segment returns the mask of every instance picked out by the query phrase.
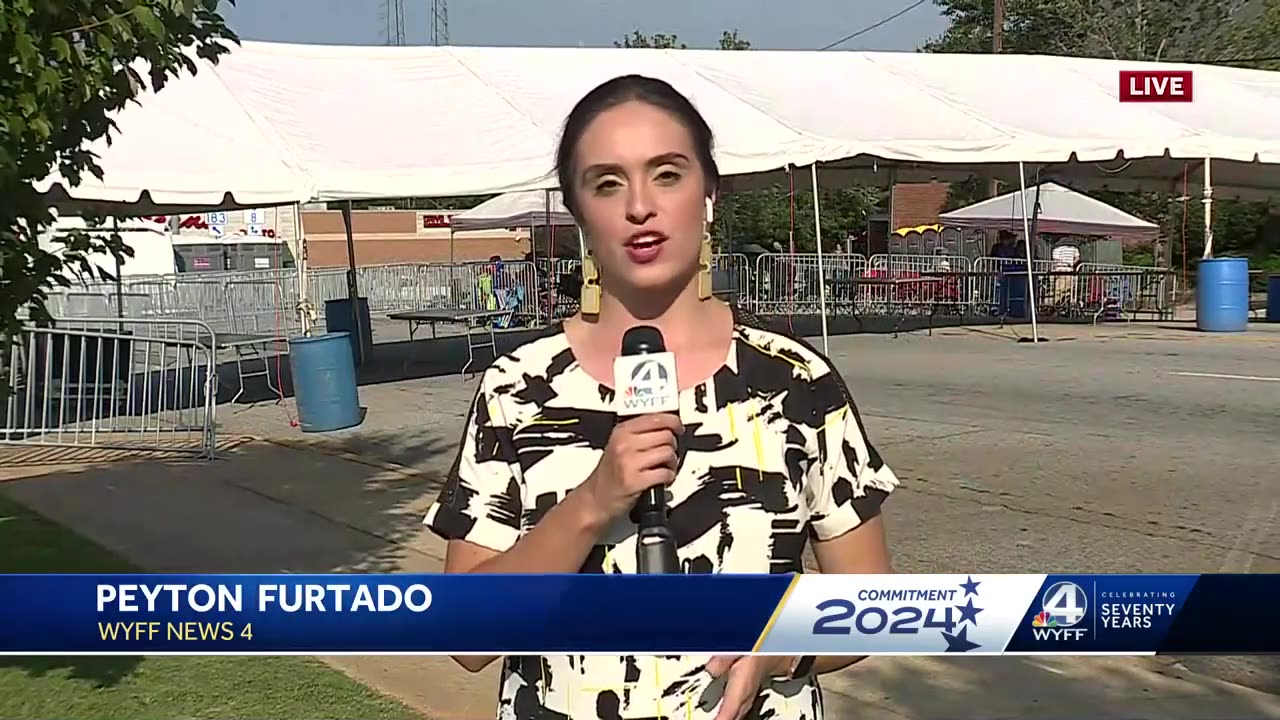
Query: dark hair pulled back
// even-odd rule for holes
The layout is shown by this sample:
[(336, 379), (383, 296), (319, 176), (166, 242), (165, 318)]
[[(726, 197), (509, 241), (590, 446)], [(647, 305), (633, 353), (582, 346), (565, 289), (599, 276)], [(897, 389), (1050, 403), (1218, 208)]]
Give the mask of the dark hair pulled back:
[(596, 87), (579, 100), (566, 119), (556, 156), (556, 169), (565, 207), (580, 220), (574, 177), (577, 147), (583, 134), (592, 121), (602, 113), (626, 102), (638, 101), (667, 112), (690, 133), (696, 156), (702, 168), (708, 196), (715, 191), (719, 183), (719, 171), (713, 155), (714, 137), (711, 128), (689, 99), (663, 80), (633, 74), (613, 78)]

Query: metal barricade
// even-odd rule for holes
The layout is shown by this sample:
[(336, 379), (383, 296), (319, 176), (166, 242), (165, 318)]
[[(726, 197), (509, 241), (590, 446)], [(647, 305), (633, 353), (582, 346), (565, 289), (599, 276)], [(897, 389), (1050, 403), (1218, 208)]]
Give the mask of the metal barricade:
[[(1009, 279), (1014, 275), (1026, 276), (1026, 261), (1021, 259), (984, 256), (973, 261), (971, 275), (967, 284), (967, 293), (970, 311), (975, 314), (993, 317), (1001, 317), (1008, 311), (1010, 286), (1016, 283), (1025, 288), (1025, 283)], [(1031, 268), (1034, 277), (1041, 278), (1052, 269), (1052, 260), (1033, 260)], [(1042, 300), (1045, 295), (1040, 282), (1034, 288), (1038, 305), (1042, 305)]]
[(737, 304), (748, 307), (753, 296), (751, 290), (752, 284), (750, 259), (744, 254), (738, 253), (721, 253), (712, 255), (712, 267), (713, 273), (723, 273), (729, 277)]
[(859, 284), (855, 299), (856, 309), (860, 314), (911, 315), (933, 315), (941, 310), (963, 314), (970, 311), (973, 295), (970, 285), (971, 260), (962, 254), (947, 254), (938, 240), (932, 253), (892, 254), (877, 254), (870, 257), (862, 277), (866, 281)]
[(284, 337), (301, 332), (301, 324), (296, 312), (297, 298), (296, 284), (288, 284), (266, 279), (260, 280), (232, 280), (225, 284), (225, 306), (231, 332), (245, 334)]
[[(818, 255), (812, 254), (766, 253), (757, 257), (753, 286), (755, 293), (754, 310), (761, 314), (814, 314), (820, 312)], [(866, 258), (858, 254), (823, 255), (822, 264), (825, 277), (827, 309), (832, 314), (853, 310), (852, 279), (866, 271)]]
[(4, 373), (9, 391), (0, 404), (0, 444), (69, 447), (90, 447), (186, 454), (212, 458), (216, 442), (215, 398), (217, 384), (214, 330), (200, 321), (100, 318), (63, 318), (46, 328), (28, 326), (14, 338), (0, 338), (0, 372)]
[(1146, 315), (1159, 320), (1172, 319), (1175, 274), (1170, 271), (1148, 267), (1108, 264), (1084, 263), (1079, 266), (1069, 301), (1084, 315), (1091, 315), (1095, 321), (1110, 312), (1130, 317)]

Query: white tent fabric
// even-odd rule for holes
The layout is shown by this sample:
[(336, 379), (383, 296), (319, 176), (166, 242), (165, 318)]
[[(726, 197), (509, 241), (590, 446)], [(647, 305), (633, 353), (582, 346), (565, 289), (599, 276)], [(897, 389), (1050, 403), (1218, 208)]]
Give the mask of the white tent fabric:
[[(532, 190), (509, 193), (497, 196), (471, 209), (452, 216), (450, 220), (451, 229), (457, 231), (484, 230), (514, 227), (571, 226), (576, 224), (572, 216), (565, 207), (559, 191)], [(548, 195), (550, 195), (550, 213), (548, 217), (547, 206)]]
[(748, 174), (863, 155), (902, 161), (969, 164), (1113, 160), (1119, 152), (1126, 157), (1163, 156), (1280, 163), (1280, 137), (1273, 132), (1271, 119), (1280, 115), (1280, 73), (1193, 65), (1196, 99), (1195, 103), (1119, 103), (1119, 70), (1142, 68), (1143, 64), (1061, 57), (759, 51), (632, 50), (564, 48), (334, 47), (247, 43), (216, 69), (234, 93), (275, 127), (314, 180), (320, 198), (472, 193), (555, 187), (552, 158), (562, 121), (575, 102), (593, 86), (619, 74), (638, 73), (666, 79), (692, 99), (718, 134), (718, 159), (725, 175)]
[(753, 108), (709, 81), (668, 51), (545, 48), (335, 47), (249, 43), (224, 59), (216, 70), (239, 97), (277, 129), (316, 183), (319, 199), (470, 194), (554, 188), (554, 151), (564, 119), (578, 99), (596, 85), (619, 74), (638, 73), (665, 78), (691, 98), (715, 128), (718, 136), (718, 160), (725, 175), (757, 172), (819, 159), (812, 139), (772, 118), (766, 109)]
[[(1039, 188), (1039, 208), (1036, 212), (1037, 231), (1045, 233), (1098, 236), (1120, 235), (1153, 237), (1160, 231), (1157, 225), (1133, 216), (1103, 202), (1054, 183), (1043, 183)], [(1008, 193), (941, 215), (938, 220), (945, 225), (956, 227), (1021, 231), (1023, 227), (1023, 208), (1036, 209), (1037, 188), (1033, 186), (1022, 192)]]
[(316, 194), (305, 173), (288, 160), (288, 151), (252, 111), (242, 105), (208, 64), (198, 60), (199, 73), (172, 79), (159, 93), (148, 91), (114, 117), (119, 129), (111, 133), (111, 145), (101, 140), (88, 148), (99, 155), (105, 178), (101, 181), (86, 173), (75, 188), (56, 173), (37, 185), (37, 189), (66, 207), (77, 201), (129, 204), (140, 214), (272, 206), (307, 200)]
[[(87, 183), (71, 192), (78, 197), (131, 201), (146, 191), (156, 201), (203, 202), (226, 191), (239, 203), (475, 194), (554, 188), (553, 156), (562, 121), (576, 101), (596, 84), (620, 74), (637, 73), (666, 79), (692, 99), (717, 133), (717, 158), (725, 175), (747, 175), (818, 162), (850, 163), (887, 182), (869, 157), (900, 167), (924, 162), (977, 170), (995, 164), (1109, 163), (1105, 169), (1085, 165), (1094, 175), (1123, 178), (1123, 157), (1214, 158), (1215, 182), (1280, 191), (1280, 175), (1252, 172), (1257, 163), (1280, 163), (1280, 137), (1272, 129), (1280, 111), (1280, 73), (1205, 66), (1160, 64), (1158, 68), (1194, 71), (1194, 103), (1119, 103), (1119, 71), (1147, 67), (1140, 63), (1060, 57), (882, 53), (446, 47), (344, 47), (247, 42), (192, 78), (184, 78), (121, 114), (119, 140), (102, 154), (108, 185)], [(1169, 183), (1180, 173), (1165, 167), (1154, 179)]]

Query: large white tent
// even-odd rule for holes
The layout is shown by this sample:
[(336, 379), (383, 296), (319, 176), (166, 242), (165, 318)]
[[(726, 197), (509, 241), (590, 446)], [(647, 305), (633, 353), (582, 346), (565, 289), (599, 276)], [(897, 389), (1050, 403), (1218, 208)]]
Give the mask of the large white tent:
[(1207, 66), (1160, 64), (1159, 68), (1194, 72), (1194, 103), (1120, 103), (1119, 71), (1144, 68), (1142, 63), (1059, 57), (824, 52), (422, 47), (342, 47), (246, 42), (194, 77), (183, 77), (120, 113), (115, 144), (98, 149), (107, 180), (88, 179), (69, 191), (53, 177), (45, 186), (79, 199), (187, 206), (267, 205), (298, 201), (491, 193), (554, 188), (553, 153), (563, 119), (577, 99), (597, 83), (620, 74), (638, 73), (667, 79), (695, 102), (718, 134), (717, 158), (725, 175), (751, 175), (823, 161), (825, 178), (889, 182), (914, 176), (1016, 170), (1018, 162), (1083, 171), (1117, 188), (1128, 178), (1162, 190), (1180, 181), (1184, 162), (1212, 157), (1214, 181), (1221, 197), (1237, 186), (1245, 191), (1280, 190), (1280, 177), (1258, 165), (1279, 162), (1280, 73)]
[(998, 229), (1022, 231), (1022, 207), (1034, 208), (1038, 233), (1100, 236), (1119, 235), (1134, 237), (1154, 237), (1159, 231), (1159, 226), (1134, 216), (1098, 200), (1055, 183), (1044, 183), (1039, 186), (998, 196), (941, 215), (938, 221), (949, 226), (967, 228)]
[(508, 193), (495, 197), (468, 210), (450, 217), (450, 228), (454, 231), (484, 230), (517, 227), (573, 226), (575, 221), (564, 205), (560, 191), (533, 190)]
[[(1272, 129), (1280, 111), (1280, 73), (1207, 66), (1139, 63), (1047, 56), (559, 48), (343, 47), (247, 42), (192, 78), (183, 77), (120, 114), (116, 144), (98, 148), (107, 180), (88, 179), (73, 189), (56, 177), (43, 184), (55, 201), (128, 203), (134, 211), (261, 206), (305, 201), (478, 194), (555, 188), (554, 150), (564, 116), (591, 87), (618, 75), (638, 73), (667, 80), (694, 102), (717, 134), (717, 160), (724, 175), (758, 178), (791, 167), (809, 165), (816, 200), (821, 162), (825, 180), (893, 183), (915, 174), (943, 178), (990, 172), (1026, 184), (1027, 169), (1127, 189), (1175, 189), (1197, 162), (1206, 201), (1215, 183), (1220, 195), (1280, 193), (1280, 175), (1261, 165), (1280, 163), (1280, 136)], [(1193, 72), (1194, 103), (1121, 103), (1120, 71), (1143, 69)]]
[(105, 175), (101, 182), (86, 173), (75, 188), (56, 173), (36, 186), (61, 206), (74, 206), (78, 201), (129, 206), (136, 214), (261, 207), (290, 204), (311, 199), (315, 192), (306, 171), (289, 160), (290, 151), (254, 111), (240, 102), (220, 76), (205, 61), (198, 61), (199, 73), (171, 80), (160, 92), (146, 91), (114, 117), (119, 129), (111, 133), (109, 143), (102, 139), (87, 148), (98, 155)]

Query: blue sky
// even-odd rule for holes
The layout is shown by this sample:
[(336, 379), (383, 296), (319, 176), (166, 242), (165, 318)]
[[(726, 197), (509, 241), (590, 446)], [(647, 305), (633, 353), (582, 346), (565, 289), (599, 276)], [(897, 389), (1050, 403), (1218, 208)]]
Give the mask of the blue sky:
[[(779, 3), (762, 0), (451, 0), (448, 7), (451, 44), (460, 45), (604, 46), (632, 31), (675, 33), (691, 47), (713, 47), (724, 29), (735, 29), (759, 49), (817, 49), (911, 6), (911, 0), (793, 0)], [(224, 5), (224, 15), (242, 39), (329, 44), (385, 44), (387, 0), (238, 0), (237, 8)], [(947, 26), (930, 1), (839, 47), (850, 50), (913, 50)], [(408, 44), (426, 44), (429, 40), (430, 0), (404, 0)]]

